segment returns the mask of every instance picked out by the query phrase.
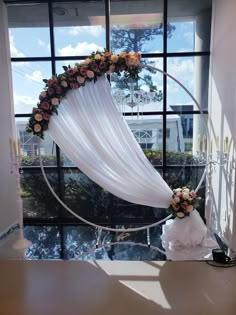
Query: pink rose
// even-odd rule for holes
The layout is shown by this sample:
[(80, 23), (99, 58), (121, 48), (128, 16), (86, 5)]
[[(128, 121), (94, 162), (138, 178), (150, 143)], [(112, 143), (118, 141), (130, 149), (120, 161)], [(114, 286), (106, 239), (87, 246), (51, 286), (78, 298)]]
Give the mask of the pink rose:
[(103, 62), (100, 62), (99, 67), (99, 69), (104, 69), (106, 65), (105, 62), (101, 61)]
[(35, 124), (34, 126), (34, 130), (36, 133), (40, 132), (42, 128), (41, 128), (40, 124)]
[(51, 101), (52, 105), (56, 106), (57, 105), (59, 104), (59, 99), (57, 98), (52, 98)]
[(53, 78), (52, 78), (48, 80), (47, 83), (49, 87), (53, 85), (56, 80)]
[(181, 197), (182, 195), (183, 194), (179, 191), (177, 191), (176, 194), (177, 197)]
[(39, 109), (34, 107), (32, 111), (33, 114), (40, 113), (40, 110)]
[(47, 95), (46, 91), (44, 91), (40, 93), (39, 98), (40, 100), (44, 99)]
[(40, 113), (36, 113), (34, 116), (34, 119), (39, 122), (43, 120), (43, 118), (41, 114)]
[(90, 78), (94, 78), (94, 72), (89, 70), (87, 72), (87, 77)]
[(71, 82), (70, 85), (71, 89), (76, 90), (74, 89), (78, 89), (79, 86), (78, 85), (76, 82)]
[(80, 76), (77, 76), (77, 81), (79, 84), (83, 84), (85, 80), (85, 78)]
[(80, 71), (81, 75), (84, 76), (87, 74), (87, 69), (85, 67), (81, 67), (79, 71)]
[(188, 203), (185, 201), (181, 203), (181, 207), (185, 210), (187, 210), (188, 207)]
[(180, 202), (180, 198), (179, 197), (175, 197), (174, 200), (175, 203), (179, 203)]
[(92, 64), (91, 67), (92, 71), (97, 72), (98, 70), (99, 69), (97, 64)]
[(41, 109), (48, 110), (50, 109), (50, 106), (48, 102), (46, 101), (45, 101), (41, 103), (40, 106)]
[(197, 195), (198, 194), (194, 191), (191, 191), (190, 194), (194, 199)]
[(177, 212), (176, 216), (177, 215), (180, 219), (181, 218), (185, 217), (185, 214), (182, 212)]
[(47, 113), (43, 113), (42, 115), (44, 120), (49, 121), (51, 116), (51, 115)]
[(61, 86), (65, 87), (64, 88), (68, 87), (68, 85), (66, 81), (64, 79), (61, 83)]
[(67, 71), (68, 75), (73, 75), (76, 71), (76, 69), (74, 68), (69, 68)]
[(105, 52), (104, 55), (105, 58), (109, 58), (111, 55), (111, 53), (109, 52)]
[(48, 93), (49, 95), (53, 95), (54, 93), (54, 88), (50, 87), (48, 89)]
[(176, 211), (178, 211), (180, 207), (178, 204), (172, 203), (172, 208)]

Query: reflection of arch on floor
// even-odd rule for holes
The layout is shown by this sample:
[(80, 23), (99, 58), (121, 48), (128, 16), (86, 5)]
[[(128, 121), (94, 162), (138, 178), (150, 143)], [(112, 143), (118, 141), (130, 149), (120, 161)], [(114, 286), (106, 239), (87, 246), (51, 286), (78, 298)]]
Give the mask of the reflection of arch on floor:
[[(163, 219), (150, 225), (144, 226), (137, 228), (119, 229), (111, 228), (103, 226), (98, 225), (83, 218), (70, 209), (57, 195), (54, 191), (48, 180), (44, 170), (41, 157), (40, 146), (40, 138), (38, 148), (39, 150), (40, 164), (43, 176), (51, 192), (60, 204), (68, 211), (74, 216), (86, 224), (95, 227), (98, 231), (98, 235), (96, 248), (92, 250), (92, 251), (99, 247), (100, 237), (103, 230), (107, 231), (120, 232), (134, 232), (144, 230), (146, 230), (147, 234), (147, 245), (140, 243), (133, 243), (142, 246), (146, 246), (150, 247), (150, 228), (154, 227), (163, 223), (172, 217), (172, 214)], [(157, 71), (170, 78), (178, 84), (190, 97), (196, 105), (198, 109), (201, 114), (205, 128), (207, 139), (209, 139), (209, 132), (206, 117), (204, 116), (200, 106), (196, 99), (194, 97), (184, 85), (171, 75), (164, 71), (158, 68), (151, 66), (142, 64), (141, 66), (152, 70)], [(201, 186), (204, 179), (207, 173), (208, 162), (208, 158), (206, 156), (206, 166), (197, 188), (194, 190), (197, 192)], [(110, 246), (112, 244), (116, 245), (116, 241), (115, 243), (103, 244), (102, 247), (106, 246)], [(165, 254), (165, 252), (154, 246), (155, 247), (151, 246), (160, 252)], [(207, 194), (210, 195), (210, 191), (208, 188)], [(132, 242), (126, 242), (126, 243), (131, 245)], [(209, 145), (209, 141), (207, 141), (207, 146)]]
[(98, 250), (116, 245), (125, 245), (134, 246), (138, 246), (146, 248), (151, 249), (165, 255), (165, 251), (164, 251), (157, 247), (152, 245), (149, 243), (146, 244), (137, 242), (128, 241), (114, 242), (103, 243), (98, 243), (98, 239), (96, 245), (96, 246), (85, 252), (81, 254), (79, 252), (75, 259), (80, 259), (84, 260), (84, 256), (85, 257), (96, 252)]

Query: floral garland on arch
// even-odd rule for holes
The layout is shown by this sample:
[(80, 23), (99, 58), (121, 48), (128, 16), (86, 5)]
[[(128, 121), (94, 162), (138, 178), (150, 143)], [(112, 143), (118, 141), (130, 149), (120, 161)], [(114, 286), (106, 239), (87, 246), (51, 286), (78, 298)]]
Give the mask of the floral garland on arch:
[(168, 209), (174, 216), (181, 219), (186, 217), (190, 215), (190, 214), (195, 208), (199, 206), (199, 201), (202, 197), (198, 197), (196, 192), (186, 187), (182, 187), (182, 188), (173, 189), (172, 202)]
[(44, 140), (44, 133), (48, 128), (51, 116), (55, 113), (57, 114), (57, 109), (62, 99), (69, 90), (74, 90), (86, 85), (86, 82), (96, 81), (99, 76), (115, 73), (120, 76), (122, 71), (124, 74), (124, 78), (136, 80), (138, 79), (138, 75), (141, 70), (140, 62), (141, 56), (139, 53), (133, 52), (114, 54), (106, 50), (103, 52), (95, 51), (81, 63), (76, 63), (74, 67), (68, 66), (63, 66), (64, 72), (58, 75), (53, 75), (51, 78), (42, 80), (46, 84), (44, 89), (39, 96), (39, 100), (37, 107), (33, 107), (32, 114), (26, 127), (26, 131), (38, 136)]

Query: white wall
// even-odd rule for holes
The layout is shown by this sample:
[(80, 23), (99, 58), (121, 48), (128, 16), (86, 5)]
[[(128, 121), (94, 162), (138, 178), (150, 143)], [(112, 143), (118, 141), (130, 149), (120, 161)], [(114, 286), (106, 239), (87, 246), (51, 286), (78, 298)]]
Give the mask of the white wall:
[(229, 162), (222, 167), (218, 165), (213, 173), (213, 211), (211, 221), (211, 226), (228, 244), (232, 249), (236, 250), (236, 210), (235, 177), (235, 152), (236, 130), (236, 60), (235, 56), (236, 48), (235, 34), (236, 24), (236, 0), (214, 0), (213, 7), (213, 19), (212, 40), (211, 55), (210, 78), (210, 91), (209, 91), (211, 126), (211, 139), (213, 139), (214, 157), (216, 156), (217, 145), (216, 144), (216, 137), (219, 136), (219, 150), (223, 151), (223, 144), (225, 137), (229, 137), (229, 143), (230, 147), (229, 154)]
[(13, 134), (15, 133), (14, 118), (13, 106), (12, 85), (10, 62), (10, 56), (8, 35), (6, 11), (5, 4), (0, 0), (0, 70), (0, 122), (0, 236), (6, 232), (12, 226), (17, 222), (16, 192), (16, 184), (14, 175), (11, 172), (9, 146), (9, 138), (13, 138)]

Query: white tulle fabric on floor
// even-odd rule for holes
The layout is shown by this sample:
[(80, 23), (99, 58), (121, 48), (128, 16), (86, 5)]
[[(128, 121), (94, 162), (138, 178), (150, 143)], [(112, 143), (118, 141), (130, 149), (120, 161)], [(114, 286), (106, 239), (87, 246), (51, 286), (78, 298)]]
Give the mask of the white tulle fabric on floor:
[(132, 203), (140, 204), (154, 207), (167, 208), (171, 202), (172, 192), (167, 184), (147, 159), (127, 124), (118, 111), (111, 95), (111, 90), (110, 85), (106, 77), (100, 77), (96, 83), (93, 82), (87, 83), (85, 87), (68, 92), (61, 102), (58, 111), (58, 115), (54, 115), (50, 121), (49, 133), (53, 139), (74, 164), (84, 173), (94, 181), (106, 190), (119, 197)]
[(203, 244), (207, 236), (207, 229), (202, 220), (197, 210), (191, 212), (190, 216), (186, 217), (182, 219), (175, 218), (174, 220), (168, 220), (167, 222), (163, 227), (163, 233), (161, 237), (162, 241), (163, 247), (170, 247), (168, 248), (183, 246), (188, 247), (192, 247), (198, 245)]

